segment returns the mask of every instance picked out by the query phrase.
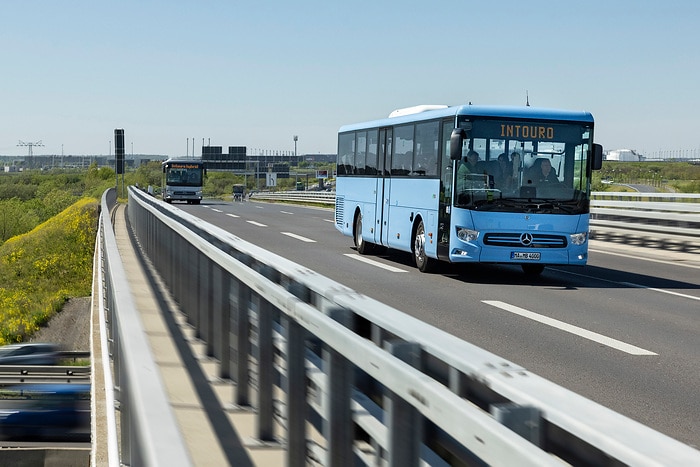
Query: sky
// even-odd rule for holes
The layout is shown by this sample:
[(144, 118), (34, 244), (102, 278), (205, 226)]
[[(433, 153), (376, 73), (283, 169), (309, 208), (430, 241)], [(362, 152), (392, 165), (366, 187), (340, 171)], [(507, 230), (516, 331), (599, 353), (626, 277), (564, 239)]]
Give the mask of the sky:
[(335, 1), (331, 0), (266, 1), (212, 0), (124, 0), (117, 2), (69, 0), (6, 0), (0, 10), (0, 155), (27, 156), (27, 143), (42, 143), (32, 148), (34, 155), (113, 155), (114, 128), (124, 128), (126, 154), (201, 155), (202, 143), (217, 146), (247, 146), (250, 151), (294, 151), (296, 135), (298, 154), (335, 153), (339, 126), (388, 116), (392, 110), (422, 104), (524, 105), (590, 111), (596, 120), (595, 140), (607, 150), (629, 148), (648, 154), (676, 150), (700, 156), (700, 1), (594, 0), (583, 2), (528, 0)]

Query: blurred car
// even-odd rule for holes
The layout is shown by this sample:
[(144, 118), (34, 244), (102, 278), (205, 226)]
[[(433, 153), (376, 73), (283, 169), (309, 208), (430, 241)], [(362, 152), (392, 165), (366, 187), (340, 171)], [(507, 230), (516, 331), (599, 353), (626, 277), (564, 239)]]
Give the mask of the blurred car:
[(0, 365), (57, 365), (60, 356), (59, 353), (60, 349), (57, 345), (50, 343), (23, 343), (19, 344), (11, 344), (0, 347)]
[(25, 440), (43, 439), (82, 441), (90, 441), (90, 420), (91, 415), (90, 398), (90, 384), (80, 384), (62, 383), (58, 384), (42, 384), (20, 385), (0, 390), (0, 439)]

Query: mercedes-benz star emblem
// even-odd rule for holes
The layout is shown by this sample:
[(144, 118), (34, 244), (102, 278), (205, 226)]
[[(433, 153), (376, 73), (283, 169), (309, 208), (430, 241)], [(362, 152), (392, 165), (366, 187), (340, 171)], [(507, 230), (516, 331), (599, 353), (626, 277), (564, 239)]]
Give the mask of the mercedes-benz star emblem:
[(525, 246), (529, 246), (532, 242), (533, 238), (532, 234), (528, 233), (523, 233), (520, 237), (520, 243)]

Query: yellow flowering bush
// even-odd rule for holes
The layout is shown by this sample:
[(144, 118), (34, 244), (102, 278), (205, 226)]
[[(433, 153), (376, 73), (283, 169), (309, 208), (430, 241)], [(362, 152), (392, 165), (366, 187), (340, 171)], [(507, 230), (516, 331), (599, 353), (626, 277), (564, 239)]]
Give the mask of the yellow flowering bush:
[(97, 226), (97, 199), (85, 197), (49, 220), (39, 225), (29, 232), (9, 239), (0, 248), (0, 345), (23, 341), (48, 321), (63, 305), (68, 298), (91, 295), (92, 264)]

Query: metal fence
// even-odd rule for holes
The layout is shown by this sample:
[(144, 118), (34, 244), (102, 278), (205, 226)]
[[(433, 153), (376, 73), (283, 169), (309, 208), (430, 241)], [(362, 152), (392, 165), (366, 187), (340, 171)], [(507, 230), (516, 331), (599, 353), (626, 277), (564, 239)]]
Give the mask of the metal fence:
[(599, 192), (594, 194), (591, 204), (591, 215), (590, 228), (592, 238), (602, 238), (607, 240), (656, 245), (662, 248), (675, 248), (688, 251), (700, 248), (700, 194), (662, 193)]
[[(254, 406), (259, 440), (283, 439), (287, 450), (287, 465), (298, 466), (316, 463), (324, 465), (454, 465), (480, 463), (499, 465), (623, 464), (634, 465), (687, 465), (700, 463), (700, 452), (543, 379), (521, 367), (426, 324), (303, 267), (257, 247), (232, 234), (130, 188), (127, 214), (142, 248), (206, 346), (206, 354), (219, 360), (219, 376), (236, 382), (234, 404)], [(164, 419), (137, 420), (149, 426), (137, 445), (167, 446), (148, 439), (167, 423)], [(142, 349), (118, 345), (122, 367), (128, 367), (132, 351), (142, 359)], [(118, 314), (130, 302), (113, 302), (114, 327), (129, 326)], [(145, 384), (134, 376), (120, 382), (122, 395), (128, 386)], [(135, 396), (160, 389), (144, 385)], [(125, 280), (117, 274), (107, 281), (114, 285)]]
[[(99, 440), (107, 446), (107, 461), (111, 467), (123, 465), (142, 466), (165, 466), (188, 465), (189, 454), (166, 396), (166, 391), (141, 324), (140, 316), (129, 287), (118, 249), (110, 215), (111, 209), (116, 203), (116, 191), (112, 189), (105, 192), (101, 200), (99, 226), (95, 258), (95, 276), (99, 286), (99, 314), (102, 331), (100, 336), (104, 355), (92, 357), (103, 360), (105, 376), (106, 400), (106, 440)], [(110, 369), (108, 362), (110, 356), (113, 362)]]

